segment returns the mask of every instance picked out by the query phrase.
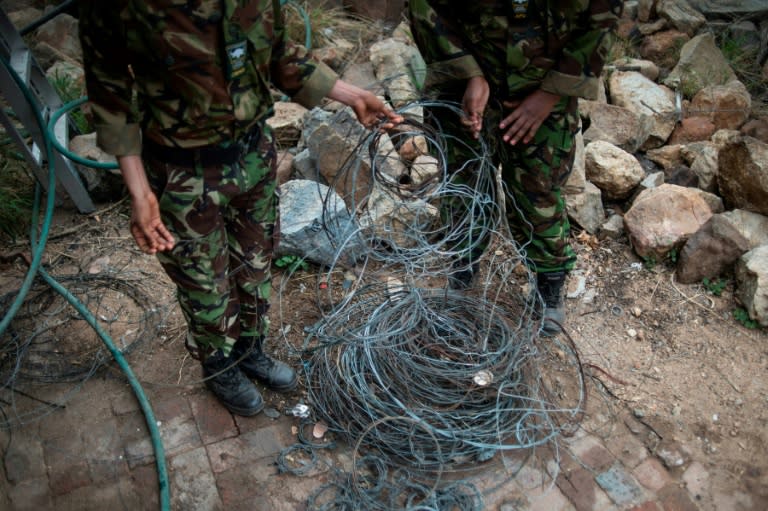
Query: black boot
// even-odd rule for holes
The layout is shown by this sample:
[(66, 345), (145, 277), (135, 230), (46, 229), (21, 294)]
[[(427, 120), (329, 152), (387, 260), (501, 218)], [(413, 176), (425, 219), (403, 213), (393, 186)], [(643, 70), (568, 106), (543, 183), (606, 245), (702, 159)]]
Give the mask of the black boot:
[(296, 372), (285, 363), (273, 359), (263, 352), (263, 337), (253, 339), (240, 339), (235, 345), (232, 352), (232, 358), (238, 363), (238, 367), (249, 377), (257, 380), (271, 389), (277, 391), (291, 391), (297, 386), (298, 380)]
[(563, 294), (563, 290), (566, 277), (566, 271), (559, 271), (557, 272), (545, 272), (537, 274), (537, 288), (544, 302), (544, 310), (542, 318), (541, 336), (545, 337), (552, 337), (562, 332), (562, 327), (565, 321), (565, 306)]
[(205, 358), (202, 364), (206, 385), (228, 410), (235, 414), (243, 416), (251, 416), (260, 412), (264, 406), (263, 399), (257, 387), (240, 370), (234, 363), (232, 357), (226, 357), (218, 350), (216, 353)]

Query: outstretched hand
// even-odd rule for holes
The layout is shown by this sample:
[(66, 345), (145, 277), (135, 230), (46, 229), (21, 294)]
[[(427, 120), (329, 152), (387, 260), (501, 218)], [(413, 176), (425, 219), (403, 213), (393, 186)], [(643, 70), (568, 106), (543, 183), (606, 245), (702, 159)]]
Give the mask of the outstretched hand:
[(519, 101), (504, 101), (503, 106), (509, 109), (513, 109), (512, 113), (505, 117), (501, 122), (499, 128), (506, 131), (502, 137), (504, 141), (514, 146), (521, 141), (526, 144), (532, 140), (543, 122), (550, 114), (561, 97), (558, 95), (538, 89)]
[(369, 129), (376, 127), (383, 130), (393, 129), (397, 124), (404, 122), (402, 116), (398, 115), (385, 105), (383, 101), (376, 96), (371, 92), (348, 83), (338, 79), (329, 93), (328, 97), (351, 107), (355, 113), (360, 123)]

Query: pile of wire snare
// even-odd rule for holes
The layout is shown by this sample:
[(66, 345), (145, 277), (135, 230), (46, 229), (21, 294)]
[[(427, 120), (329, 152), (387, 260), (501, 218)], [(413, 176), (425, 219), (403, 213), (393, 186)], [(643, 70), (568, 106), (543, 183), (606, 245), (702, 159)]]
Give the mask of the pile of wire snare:
[[(449, 164), (445, 136), (431, 124), (409, 119), (405, 127), (383, 140), (381, 132), (370, 134), (360, 143), (359, 158), (350, 158), (331, 184), (349, 208), (342, 226), (328, 218), (324, 225), (328, 234), (345, 233), (335, 238), (340, 255), (335, 264), (323, 269), (322, 318), (310, 329), (304, 347), (308, 400), (316, 419), (355, 450), (352, 471), (320, 489), (310, 502), (310, 509), (482, 509), (482, 496), (469, 479), (456, 481), (455, 473), (471, 472), (497, 455), (528, 450), (555, 440), (564, 428), (578, 423), (584, 405), (584, 383), (575, 349), (559, 340), (537, 341), (541, 304), (532, 275), (524, 263), (524, 249), (504, 232), (500, 202), (514, 208), (512, 200), (499, 201), (496, 172), (483, 139), (470, 149), (474, 156), (458, 166)], [(414, 162), (404, 164), (400, 148), (407, 143), (422, 146), (422, 153)], [(390, 204), (391, 216), (372, 218), (383, 195)], [(348, 190), (345, 183), (370, 183), (365, 194)], [(451, 109), (460, 114), (456, 106), (433, 102), (418, 107)]]
[[(0, 399), (0, 405), (13, 405), (14, 415), (3, 414), (0, 430), (49, 414), (68, 397), (58, 398), (59, 403), (46, 403), (28, 394), (32, 386), (50, 383), (72, 384), (72, 395), (104, 364), (111, 360), (111, 355), (86, 320), (54, 289), (39, 279), (32, 288), (4, 335), (0, 336)], [(94, 316), (105, 332), (109, 333), (117, 349), (126, 354), (145, 339), (153, 336), (161, 319), (160, 311), (146, 307), (153, 302), (141, 284), (140, 278), (108, 273), (64, 275), (56, 277)], [(17, 294), (13, 292), (0, 297), (0, 310), (5, 311)], [(36, 405), (32, 407), (17, 406), (15, 401), (18, 396), (32, 398)]]

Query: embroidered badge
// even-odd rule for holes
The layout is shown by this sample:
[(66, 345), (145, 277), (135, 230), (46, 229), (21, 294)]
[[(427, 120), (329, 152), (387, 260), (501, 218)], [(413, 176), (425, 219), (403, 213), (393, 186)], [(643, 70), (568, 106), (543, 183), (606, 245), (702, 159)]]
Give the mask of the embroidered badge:
[(528, 8), (528, 0), (513, 0), (513, 11), (515, 19), (521, 19), (526, 17)]
[(229, 78), (235, 78), (241, 75), (245, 70), (245, 66), (247, 54), (247, 41), (243, 40), (227, 45), (226, 48), (228, 63)]

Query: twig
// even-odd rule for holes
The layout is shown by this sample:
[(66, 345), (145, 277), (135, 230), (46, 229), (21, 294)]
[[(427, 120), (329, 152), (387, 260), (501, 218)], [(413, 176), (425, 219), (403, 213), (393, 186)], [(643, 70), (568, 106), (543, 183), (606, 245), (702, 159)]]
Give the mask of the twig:
[(179, 376), (177, 382), (178, 386), (181, 382), (182, 377), (182, 373), (185, 362), (189, 356), (189, 353), (186, 353), (183, 358), (182, 361), (179, 371)]
[[(92, 230), (96, 228), (96, 226), (90, 225), (85, 222), (60, 232), (55, 233), (51, 233), (48, 239), (51, 240), (68, 236), (68, 235), (80, 232), (85, 229)], [(125, 196), (117, 202), (105, 208), (87, 215), (88, 219), (96, 218), (113, 210), (122, 205), (129, 197)]]
[(662, 279), (662, 275), (660, 275), (649, 299), (648, 301), (650, 305), (651, 304), (653, 303), (654, 295), (660, 284)]
[[(711, 298), (704, 295), (698, 294), (691, 297), (688, 296), (681, 290), (675, 285), (674, 276), (674, 272), (670, 276), (670, 281), (672, 288), (680, 294), (686, 301), (698, 306), (707, 311), (711, 312), (715, 305), (715, 302)], [(697, 296), (703, 296), (708, 300), (710, 304), (709, 308), (708, 308), (693, 299)]]

